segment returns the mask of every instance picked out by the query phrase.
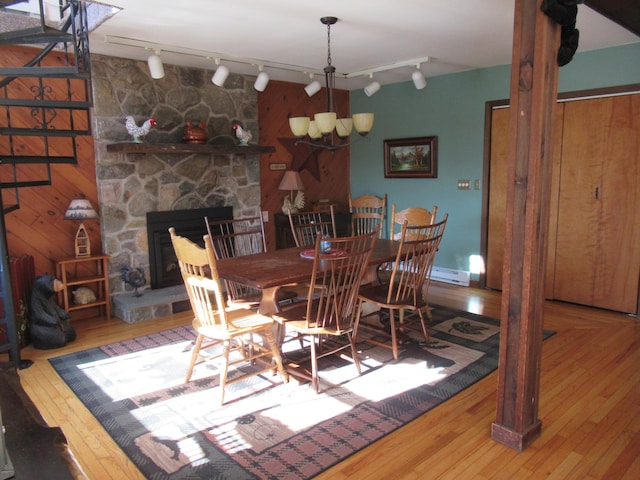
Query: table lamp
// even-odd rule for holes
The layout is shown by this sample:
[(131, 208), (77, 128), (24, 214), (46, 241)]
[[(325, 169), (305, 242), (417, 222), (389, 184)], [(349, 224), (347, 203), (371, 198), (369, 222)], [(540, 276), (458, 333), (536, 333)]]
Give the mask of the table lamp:
[(301, 195), (297, 195), (295, 202), (293, 196), (293, 191), (299, 191), (305, 189), (298, 171), (286, 171), (278, 187), (279, 190), (289, 190), (289, 197), (284, 197), (282, 209), (284, 213), (288, 213), (290, 211), (294, 213), (304, 206), (304, 197)]
[(73, 199), (68, 207), (64, 217), (65, 220), (80, 220), (81, 222), (75, 237), (75, 257), (85, 257), (91, 255), (90, 240), (87, 232), (82, 220), (89, 219), (95, 219), (100, 218), (94, 209), (89, 200), (85, 199)]

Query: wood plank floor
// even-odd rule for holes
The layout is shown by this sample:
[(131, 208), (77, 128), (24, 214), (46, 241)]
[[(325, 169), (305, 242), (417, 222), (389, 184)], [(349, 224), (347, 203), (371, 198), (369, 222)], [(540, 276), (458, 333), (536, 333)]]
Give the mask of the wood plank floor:
[[(545, 327), (558, 333), (543, 344), (539, 417), (542, 422), (542, 435), (527, 449), (520, 453), (490, 439), (490, 427), (495, 418), (496, 372), (490, 375), (448, 401), (320, 475), (318, 479), (531, 479), (544, 478), (567, 479), (640, 479), (640, 320), (621, 314), (565, 304), (549, 302), (545, 308)], [(59, 378), (48, 363), (47, 358), (157, 331), (191, 322), (186, 313), (133, 325), (116, 320), (91, 319), (74, 323), (79, 335), (77, 341), (65, 348), (52, 351), (39, 351), (26, 346), (21, 356), (35, 361), (34, 365), (20, 372), (23, 386), (50, 425), (60, 426), (66, 435), (72, 451), (88, 478), (98, 480), (144, 478), (92, 416)], [(430, 293), (431, 302), (499, 318), (500, 293), (477, 289), (434, 284)]]

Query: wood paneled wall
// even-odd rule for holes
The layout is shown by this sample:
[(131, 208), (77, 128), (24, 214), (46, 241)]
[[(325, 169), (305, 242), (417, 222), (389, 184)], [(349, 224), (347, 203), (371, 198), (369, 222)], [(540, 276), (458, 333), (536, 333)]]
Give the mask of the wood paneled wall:
[[(286, 164), (287, 170), (307, 159), (307, 165), (313, 165), (314, 152), (310, 147), (302, 145), (293, 148), (293, 137), (288, 124), (288, 117), (305, 116), (313, 117), (314, 113), (327, 111), (325, 88), (311, 98), (305, 94), (304, 85), (285, 82), (271, 81), (266, 90), (258, 95), (259, 122), (260, 128), (259, 136), (260, 144), (276, 146), (276, 153), (261, 156), (261, 210), (269, 212), (270, 221), (275, 213), (281, 213), (282, 200), (288, 193), (277, 189), (284, 174), (284, 170), (270, 170), (270, 164)], [(300, 175), (305, 188), (304, 192), (306, 201), (305, 210), (311, 209), (318, 200), (325, 199), (338, 204), (337, 211), (347, 211), (350, 181), (349, 146), (333, 152), (322, 150), (315, 150), (317, 156), (319, 179), (312, 174), (313, 167), (302, 168)], [(342, 90), (334, 90), (335, 109), (340, 116), (349, 115), (349, 92)], [(265, 224), (268, 250), (275, 248), (275, 231), (272, 220)]]
[[(79, 225), (76, 221), (64, 220), (64, 215), (71, 199), (85, 197), (98, 209), (93, 137), (77, 137), (78, 165), (51, 165), (51, 185), (21, 188), (18, 193), (20, 208), (5, 215), (5, 221), (9, 254), (13, 256), (29, 254), (34, 256), (36, 274), (54, 273), (52, 261), (57, 258), (74, 255), (75, 235)], [(8, 67), (24, 66), (39, 50), (25, 47), (1, 46), (0, 51), (0, 65)], [(19, 166), (21, 180), (47, 180), (47, 173), (45, 165)], [(84, 222), (90, 236), (92, 252), (101, 253), (101, 240), (99, 220), (88, 220)], [(34, 128), (37, 124), (29, 115), (28, 109), (12, 111), (11, 123), (15, 127)], [(18, 79), (0, 91), (2, 97), (12, 97), (11, 89), (21, 89), (20, 99), (25, 97), (25, 84)], [(28, 151), (39, 140), (24, 137), (22, 146), (14, 145), (17, 154), (32, 154)], [(16, 204), (15, 190), (2, 190), (2, 200), (5, 207)], [(12, 181), (12, 174), (10, 165), (3, 165), (0, 169), (0, 182)], [(66, 92), (66, 80), (47, 80), (56, 86), (52, 91)], [(9, 155), (7, 137), (0, 137), (0, 156)], [(52, 141), (50, 155), (69, 155), (68, 151), (59, 150)], [(52, 53), (47, 58), (47, 62), (58, 63), (62, 61), (62, 55)], [(2, 113), (2, 124), (6, 125), (6, 112)]]

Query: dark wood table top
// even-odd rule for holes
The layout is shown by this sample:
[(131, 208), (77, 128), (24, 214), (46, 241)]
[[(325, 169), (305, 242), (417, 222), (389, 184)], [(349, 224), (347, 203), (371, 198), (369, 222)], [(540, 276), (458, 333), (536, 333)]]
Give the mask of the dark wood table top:
[[(311, 247), (295, 247), (276, 250), (265, 253), (218, 260), (217, 262), (219, 276), (223, 279), (229, 280), (259, 289), (266, 289), (308, 281), (311, 276), (313, 260), (301, 257), (299, 253)], [(369, 262), (370, 267), (395, 260), (400, 241), (378, 239)]]

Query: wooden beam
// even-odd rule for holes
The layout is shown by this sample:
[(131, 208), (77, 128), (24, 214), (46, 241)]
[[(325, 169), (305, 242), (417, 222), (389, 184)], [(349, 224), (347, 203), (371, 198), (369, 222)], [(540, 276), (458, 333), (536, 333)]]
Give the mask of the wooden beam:
[(640, 36), (640, 2), (637, 0), (585, 0), (584, 4), (623, 27)]
[(492, 439), (521, 451), (540, 435), (541, 423), (538, 417), (538, 405), (542, 340), (544, 291), (544, 275), (546, 260), (551, 174), (553, 111), (556, 104), (558, 67), (556, 59), (561, 28), (540, 10), (541, 0), (515, 0), (514, 34), (510, 103), (510, 123), (506, 223), (501, 324), (499, 377), (496, 420), (492, 426)]

